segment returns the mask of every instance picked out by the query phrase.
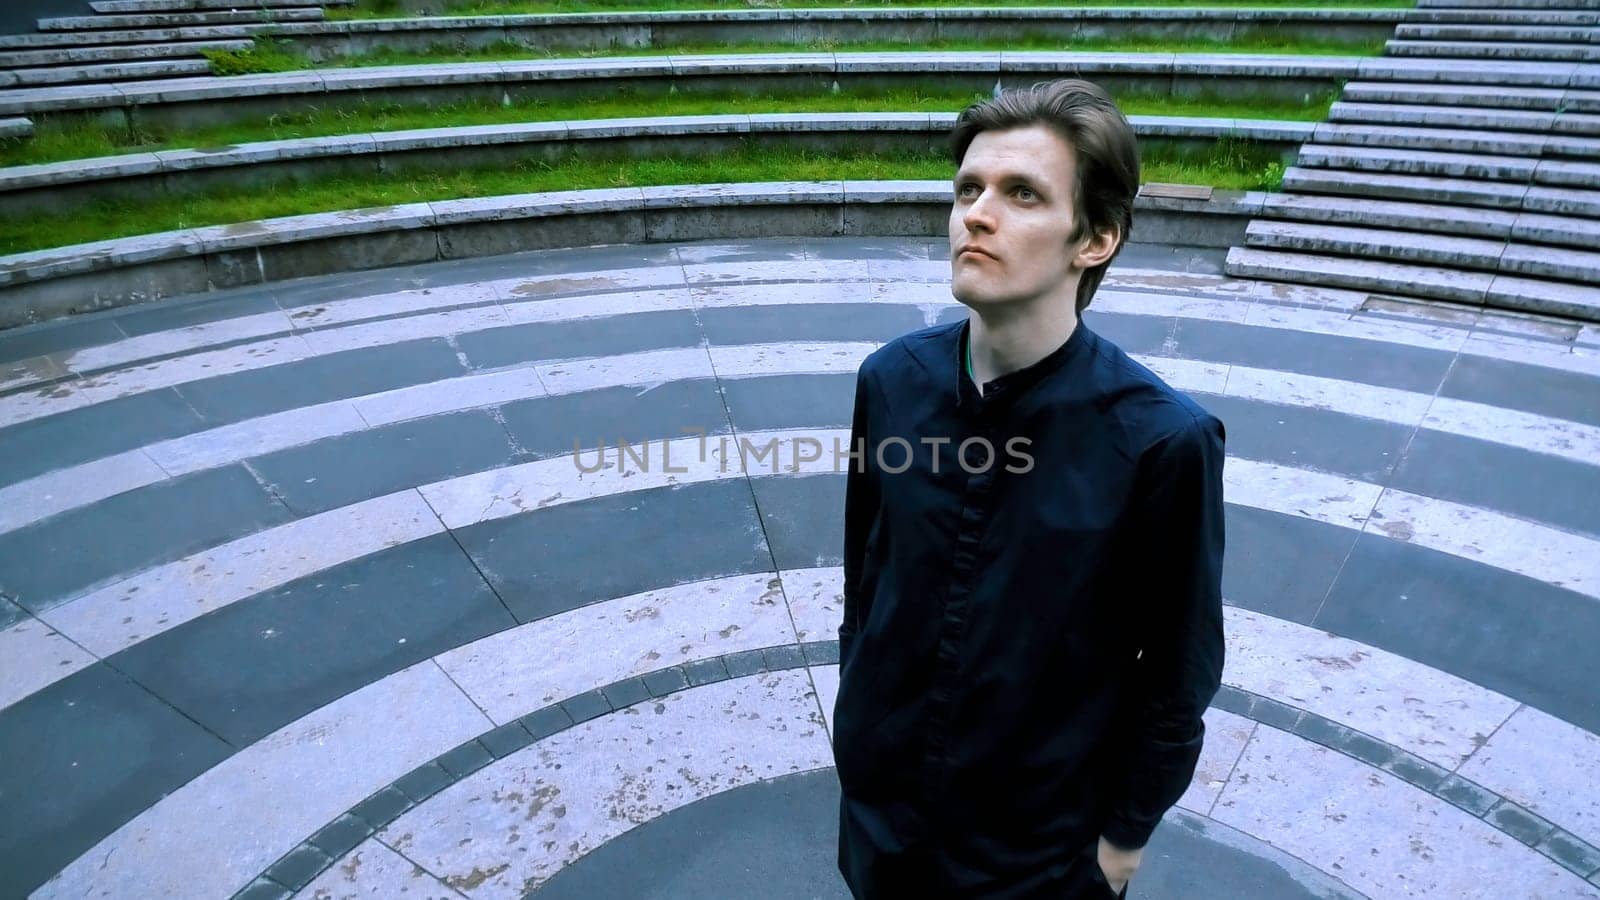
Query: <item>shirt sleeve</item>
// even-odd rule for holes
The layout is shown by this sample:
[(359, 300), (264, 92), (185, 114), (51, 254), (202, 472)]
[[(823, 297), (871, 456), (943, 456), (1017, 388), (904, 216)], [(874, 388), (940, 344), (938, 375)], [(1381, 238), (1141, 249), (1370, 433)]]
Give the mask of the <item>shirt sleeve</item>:
[(1111, 796), (1110, 814), (1102, 834), (1112, 845), (1129, 850), (1142, 848), (1167, 810), (1177, 802), (1190, 784), (1202, 747), (1205, 728), (1202, 716), (1220, 687), (1225, 653), (1221, 589), (1224, 537), (1223, 475), (1225, 431), (1220, 419), (1201, 415), (1189, 426), (1157, 442), (1146, 454), (1148, 462), (1138, 500), (1141, 512), (1134, 538), (1142, 564), (1131, 596), (1147, 599), (1149, 614), (1139, 617), (1150, 626), (1138, 641), (1129, 702), (1134, 704), (1133, 735)]
[(868, 376), (863, 365), (857, 375), (849, 451), (861, 450), (860, 457), (843, 457), (848, 465), (846, 483), (843, 560), (843, 618), (838, 629), (841, 662), (848, 658), (853, 638), (858, 629), (860, 609), (859, 587), (864, 566), (868, 540), (879, 512), (880, 500), (879, 486), (867, 460), (872, 448), (868, 436), (869, 402)]

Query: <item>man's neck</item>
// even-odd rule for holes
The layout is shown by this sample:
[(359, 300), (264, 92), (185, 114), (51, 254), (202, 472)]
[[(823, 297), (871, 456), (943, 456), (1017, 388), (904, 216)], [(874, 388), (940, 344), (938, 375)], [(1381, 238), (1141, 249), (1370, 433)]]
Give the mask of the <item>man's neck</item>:
[(1062, 304), (1041, 304), (1009, 314), (981, 313), (974, 308), (969, 314), (969, 348), (974, 382), (981, 388), (985, 383), (1034, 364), (1064, 344), (1079, 324), (1074, 307)]

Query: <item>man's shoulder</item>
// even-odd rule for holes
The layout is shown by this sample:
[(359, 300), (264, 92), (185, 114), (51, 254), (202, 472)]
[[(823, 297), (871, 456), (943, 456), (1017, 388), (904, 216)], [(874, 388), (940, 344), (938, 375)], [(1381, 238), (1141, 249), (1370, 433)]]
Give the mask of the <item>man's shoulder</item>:
[(1128, 438), (1131, 450), (1135, 453), (1176, 434), (1193, 431), (1221, 430), (1221, 421), (1185, 392), (1174, 387), (1150, 368), (1129, 355), (1113, 342), (1102, 337), (1095, 342), (1096, 355), (1100, 363), (1101, 376), (1105, 381), (1106, 412), (1122, 427)]
[(861, 374), (871, 376), (880, 381), (910, 372), (926, 371), (929, 367), (930, 354), (941, 352), (963, 324), (962, 320), (928, 326), (903, 334), (885, 343), (867, 355), (860, 367)]

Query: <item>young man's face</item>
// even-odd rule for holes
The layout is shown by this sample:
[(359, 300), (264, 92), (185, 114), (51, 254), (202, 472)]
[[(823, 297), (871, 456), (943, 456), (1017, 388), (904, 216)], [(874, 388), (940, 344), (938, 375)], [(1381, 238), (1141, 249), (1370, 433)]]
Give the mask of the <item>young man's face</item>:
[(1077, 161), (1070, 143), (1041, 124), (1007, 130), (979, 132), (970, 144), (954, 180), (954, 199), (949, 220), (953, 296), (967, 306), (977, 308), (1025, 304), (1043, 296), (1066, 303), (1069, 310), (1075, 309), (1075, 296), (1081, 269), (1098, 261), (1079, 252), (1087, 242), (1069, 242), (1075, 223), (1072, 201)]

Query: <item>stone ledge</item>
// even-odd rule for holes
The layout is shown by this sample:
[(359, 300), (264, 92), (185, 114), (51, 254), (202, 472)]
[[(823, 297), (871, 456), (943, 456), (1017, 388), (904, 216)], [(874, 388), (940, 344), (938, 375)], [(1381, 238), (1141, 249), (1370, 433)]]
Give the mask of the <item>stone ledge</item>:
[[(287, 278), (449, 258), (474, 257), (550, 247), (752, 236), (939, 235), (945, 230), (950, 204), (949, 183), (940, 181), (849, 181), (691, 185), (513, 195), (323, 213), (162, 233), (0, 257), (0, 328), (74, 313)], [(1261, 208), (1263, 194), (1220, 191), (1210, 201), (1138, 199), (1140, 241), (1223, 248), (1241, 240), (1248, 218)]]

